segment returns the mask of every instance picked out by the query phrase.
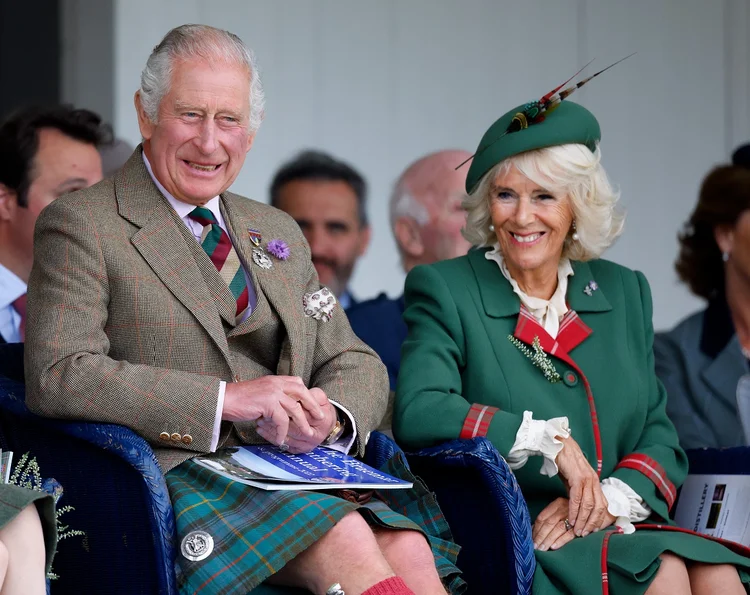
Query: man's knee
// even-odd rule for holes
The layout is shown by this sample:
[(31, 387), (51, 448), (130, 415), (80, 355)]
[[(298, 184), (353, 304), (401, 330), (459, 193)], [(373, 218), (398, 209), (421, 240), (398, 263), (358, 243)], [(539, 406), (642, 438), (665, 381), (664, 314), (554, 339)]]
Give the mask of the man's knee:
[(391, 561), (398, 561), (411, 567), (434, 567), (434, 557), (428, 541), (422, 533), (412, 530), (382, 530), (377, 532), (376, 536), (378, 543), (386, 558)]
[(348, 514), (335, 525), (324, 537), (320, 543), (334, 551), (339, 555), (356, 557), (371, 555), (379, 549), (378, 544), (372, 530), (363, 517), (357, 511)]

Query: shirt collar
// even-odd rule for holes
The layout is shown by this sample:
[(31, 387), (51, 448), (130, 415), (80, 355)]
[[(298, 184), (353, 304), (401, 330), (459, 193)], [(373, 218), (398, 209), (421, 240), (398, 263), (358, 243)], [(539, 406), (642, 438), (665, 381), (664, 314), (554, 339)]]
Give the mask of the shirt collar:
[[(160, 182), (153, 173), (152, 167), (148, 159), (145, 150), (141, 152), (146, 167), (153, 181), (161, 193), (166, 199), (181, 219), (187, 218), (192, 211), (196, 208), (194, 205), (181, 201), (172, 196)], [(219, 206), (220, 202), (219, 195), (208, 201), (203, 207), (209, 209), (214, 215), (221, 226), (223, 226), (223, 219), (221, 215)]]
[(7, 268), (0, 264), (0, 308), (6, 307), (27, 292), (27, 286), (23, 281)]

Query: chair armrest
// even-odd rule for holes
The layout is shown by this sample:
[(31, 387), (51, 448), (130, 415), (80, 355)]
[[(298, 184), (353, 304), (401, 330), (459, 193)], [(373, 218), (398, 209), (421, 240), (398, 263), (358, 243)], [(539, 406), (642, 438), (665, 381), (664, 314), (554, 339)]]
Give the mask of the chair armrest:
[[(75, 449), (79, 456), (91, 453), (92, 458), (101, 456), (90, 448), (108, 453), (123, 462), (138, 475), (124, 473), (111, 466), (111, 458), (103, 460), (97, 458), (98, 473), (112, 471), (112, 476), (107, 479), (116, 483), (121, 494), (111, 494), (113, 498), (132, 496), (133, 503), (141, 497), (146, 501), (141, 504), (148, 519), (142, 519), (148, 525), (155, 558), (152, 562), (157, 573), (158, 592), (170, 595), (177, 592), (174, 570), (176, 540), (174, 515), (165, 479), (150, 445), (141, 437), (128, 428), (118, 425), (56, 420), (39, 417), (28, 411), (25, 405), (25, 385), (0, 377), (0, 414), (11, 413), (13, 419), (34, 429), (39, 440), (15, 431), (4, 423), (2, 439), (4, 448), (22, 448), (38, 458), (43, 474), (55, 476), (67, 489), (65, 473), (72, 477), (71, 482), (89, 484), (82, 487), (93, 492), (92, 482), (99, 483), (103, 478), (95, 476), (85, 479), (85, 469), (76, 469), (72, 474), (70, 467), (58, 472), (54, 467), (62, 458), (59, 452), (54, 460), (49, 454), (50, 446), (43, 440), (54, 434), (54, 447), (59, 450)], [(143, 543), (125, 543), (123, 551), (136, 556)], [(91, 516), (94, 511), (79, 508), (75, 515)], [(139, 476), (142, 482), (131, 487), (129, 483)], [(63, 503), (77, 506), (72, 498)], [(54, 461), (43, 463), (45, 457)], [(71, 524), (72, 528), (86, 528)]]
[(407, 454), (413, 472), (423, 478), (429, 487), (435, 491), (453, 533), (462, 550), (458, 562), (473, 593), (508, 593), (529, 594), (536, 564), (533, 545), (529, 511), (513, 472), (489, 440), (481, 437), (468, 440), (455, 440)]

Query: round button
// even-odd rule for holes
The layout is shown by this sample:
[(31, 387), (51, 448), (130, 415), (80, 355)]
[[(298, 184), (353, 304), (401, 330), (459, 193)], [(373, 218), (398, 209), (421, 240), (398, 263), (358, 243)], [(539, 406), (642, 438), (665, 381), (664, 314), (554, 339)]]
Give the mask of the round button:
[(182, 438), (180, 434), (178, 433), (172, 433), (171, 436), (171, 440), (174, 441), (179, 442), (181, 439)]
[(576, 373), (568, 369), (563, 375), (563, 380), (566, 385), (570, 387), (575, 387), (578, 383), (578, 377)]
[(193, 439), (191, 435), (189, 434), (184, 434), (186, 435), (182, 436), (182, 443), (186, 445), (190, 445), (192, 443)]
[(167, 432), (161, 432), (159, 436), (160, 439), (164, 441), (166, 441), (170, 440), (170, 434)]

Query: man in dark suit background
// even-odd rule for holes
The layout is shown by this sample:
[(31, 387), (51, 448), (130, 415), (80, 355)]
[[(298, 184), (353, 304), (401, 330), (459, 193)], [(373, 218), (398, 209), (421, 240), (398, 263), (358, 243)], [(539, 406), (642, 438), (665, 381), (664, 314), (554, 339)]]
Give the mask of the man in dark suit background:
[[(109, 140), (109, 132), (95, 113), (67, 106), (27, 107), (14, 112), (0, 126), (0, 345), (24, 341), (26, 286), (33, 262), (33, 235), (35, 222), (41, 210), (62, 194), (90, 186), (102, 179), (102, 165), (97, 149)], [(4, 347), (0, 359), (0, 375), (23, 379), (23, 349)]]
[[(471, 244), (460, 234), (465, 222), (465, 213), (461, 206), (468, 165), (456, 170), (456, 166), (471, 156), (468, 152), (460, 150), (443, 150), (424, 156), (408, 166), (396, 182), (390, 201), (390, 217), (392, 229), (401, 257), (403, 269), (407, 273), (416, 266), (465, 255)], [(376, 298), (355, 305), (347, 311), (352, 327), (357, 335), (378, 353), (388, 369), (390, 388), (394, 390), (400, 364), (400, 349), (408, 331), (402, 317), (404, 306), (403, 295), (392, 300), (384, 293)]]

